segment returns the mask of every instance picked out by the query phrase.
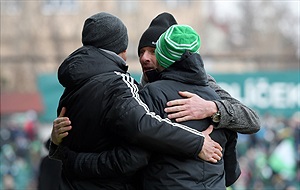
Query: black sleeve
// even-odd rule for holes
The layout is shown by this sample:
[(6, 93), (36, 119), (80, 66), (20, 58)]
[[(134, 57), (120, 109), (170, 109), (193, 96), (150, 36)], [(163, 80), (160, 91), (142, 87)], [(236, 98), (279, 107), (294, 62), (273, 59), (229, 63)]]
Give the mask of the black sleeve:
[(74, 179), (78, 178), (82, 179), (95, 178), (101, 179), (135, 175), (136, 172), (147, 165), (150, 158), (150, 152), (135, 146), (122, 146), (116, 147), (108, 151), (104, 151), (100, 153), (79, 153), (72, 151), (68, 148), (64, 146), (58, 146), (56, 152), (50, 156), (62, 161), (64, 170), (67, 176)]
[(177, 123), (173, 123), (168, 119), (161, 118), (160, 116), (150, 111), (147, 105), (143, 102), (141, 100), (139, 96), (137, 87), (134, 83), (134, 79), (126, 75), (119, 73), (122, 79), (118, 84), (118, 89), (113, 93), (119, 95), (114, 98), (112, 106), (108, 113), (107, 122), (108, 120), (108, 126), (114, 126), (113, 131), (114, 132), (128, 140), (148, 148), (154, 149), (161, 152), (166, 153), (189, 157), (197, 157), (202, 147), (204, 139), (204, 135), (200, 132), (187, 126)]
[(226, 183), (226, 187), (227, 187), (233, 184), (239, 177), (241, 173), (240, 167), (238, 162), (236, 149), (237, 139), (237, 133), (228, 130), (225, 132), (228, 140), (227, 141), (224, 154), (223, 156), (224, 160), (225, 178)]

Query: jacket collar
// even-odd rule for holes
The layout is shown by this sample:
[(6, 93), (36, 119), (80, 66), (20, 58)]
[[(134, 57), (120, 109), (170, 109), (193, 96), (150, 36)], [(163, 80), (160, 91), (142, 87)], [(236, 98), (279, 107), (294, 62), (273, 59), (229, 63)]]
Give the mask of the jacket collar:
[(208, 81), (206, 73), (204, 67), (203, 61), (200, 55), (201, 54), (195, 53), (185, 52), (182, 56), (180, 60), (175, 62), (169, 67), (163, 70), (160, 74), (159, 79), (169, 79), (181, 82), (186, 83), (201, 85), (207, 85)]
[(70, 87), (78, 85), (96, 75), (104, 73), (116, 71), (123, 72), (127, 72), (128, 68), (126, 65), (125, 61), (113, 52), (101, 49), (91, 46), (82, 46), (67, 57), (60, 66), (58, 70), (58, 79), (61, 84), (65, 87)]

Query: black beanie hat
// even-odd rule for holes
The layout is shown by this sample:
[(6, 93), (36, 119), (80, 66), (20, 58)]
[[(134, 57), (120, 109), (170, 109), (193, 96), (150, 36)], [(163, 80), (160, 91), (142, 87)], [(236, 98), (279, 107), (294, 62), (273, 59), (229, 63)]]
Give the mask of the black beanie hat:
[(101, 12), (94, 15), (85, 20), (85, 21), (82, 33), (82, 41), (83, 45), (89, 45), (107, 50), (109, 50), (118, 54), (126, 50), (128, 46), (128, 38), (127, 29), (123, 22), (117, 17), (105, 12)]
[(147, 30), (143, 33), (139, 42), (138, 49), (138, 57), (140, 54), (140, 49), (144, 47), (156, 47), (156, 42), (162, 33), (166, 31), (169, 27), (175, 24), (177, 24), (177, 22), (173, 16), (169, 13), (164, 12), (155, 17), (151, 22)]

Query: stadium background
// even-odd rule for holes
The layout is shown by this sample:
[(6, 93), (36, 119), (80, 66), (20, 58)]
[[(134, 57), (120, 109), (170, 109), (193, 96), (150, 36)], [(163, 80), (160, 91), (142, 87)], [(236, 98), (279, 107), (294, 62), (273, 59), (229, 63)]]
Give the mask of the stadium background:
[(300, 112), (299, 56), (300, 57), (299, 37), (300, 1), (198, 1), (189, 0), (133, 1), (99, 1), (55, 0), (33, 1), (3, 0), (1, 6), (1, 113), (0, 143), (1, 147), (0, 158), (0, 189), (14, 189), (18, 190), (37, 189), (41, 159), (45, 157), (47, 153), (44, 143), (49, 137), (53, 120), (56, 116), (56, 106), (63, 89), (59, 84), (56, 77), (56, 70), (65, 57), (81, 45), (81, 30), (85, 18), (99, 11), (107, 11), (120, 17), (128, 27), (129, 38), (128, 59), (129, 69), (133, 77), (139, 80), (141, 75), (137, 54), (137, 46), (140, 36), (148, 26), (152, 18), (164, 11), (172, 13), (179, 23), (192, 25), (200, 34), (202, 41), (201, 53), (207, 72), (214, 76), (218, 83), (235, 97), (259, 113), (262, 123), (260, 132), (253, 135), (239, 135), (238, 144), (239, 159), (242, 170), (242, 174), (238, 181), (229, 189), (247, 190), (252, 189), (295, 189), (299, 188), (300, 173), (298, 169), (300, 148), (299, 144)]

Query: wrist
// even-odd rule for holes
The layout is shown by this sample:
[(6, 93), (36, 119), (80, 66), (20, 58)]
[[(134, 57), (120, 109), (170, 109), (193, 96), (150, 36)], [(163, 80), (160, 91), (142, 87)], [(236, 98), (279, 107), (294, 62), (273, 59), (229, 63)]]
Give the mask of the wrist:
[(208, 112), (208, 114), (209, 112), (208, 117), (211, 117), (219, 111), (217, 106), (215, 102), (213, 101), (209, 101), (209, 105), (210, 103), (209, 108), (210, 108)]
[(56, 142), (51, 138), (50, 138), (50, 142), (54, 145), (58, 146), (60, 144)]
[(212, 110), (213, 114), (210, 116), (214, 124), (215, 122), (216, 124), (220, 122), (221, 116), (220, 111), (218, 109), (217, 105), (213, 100), (214, 106), (213, 105)]

